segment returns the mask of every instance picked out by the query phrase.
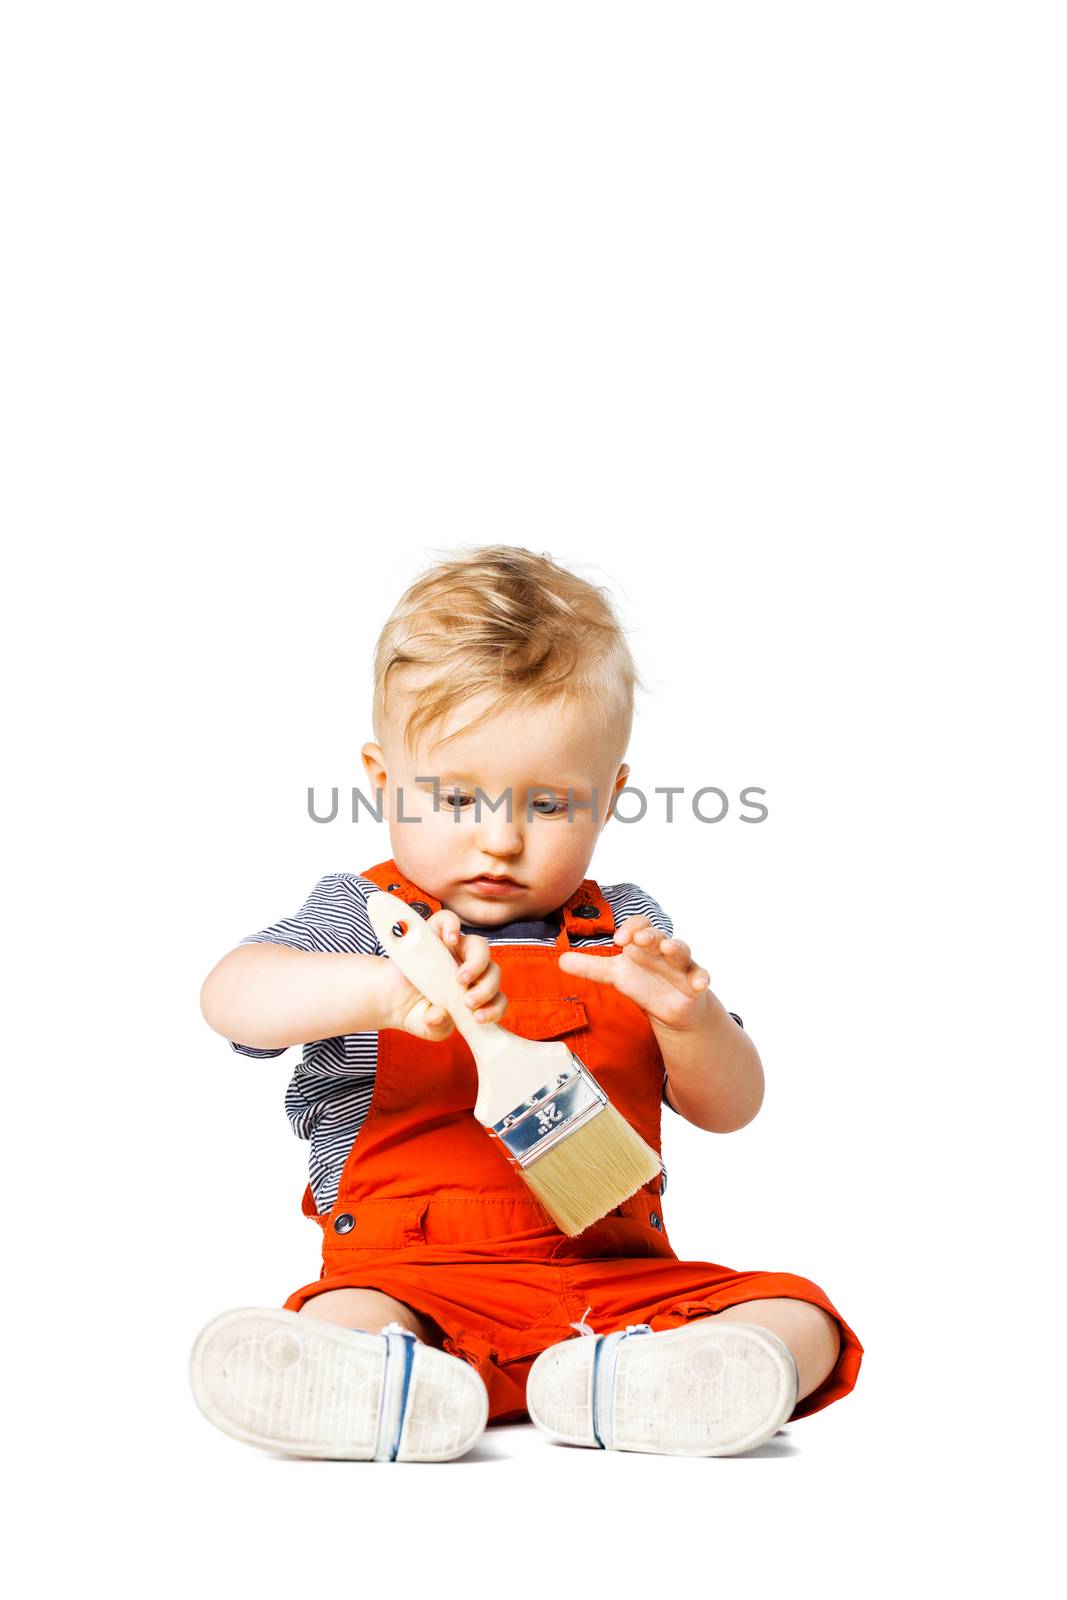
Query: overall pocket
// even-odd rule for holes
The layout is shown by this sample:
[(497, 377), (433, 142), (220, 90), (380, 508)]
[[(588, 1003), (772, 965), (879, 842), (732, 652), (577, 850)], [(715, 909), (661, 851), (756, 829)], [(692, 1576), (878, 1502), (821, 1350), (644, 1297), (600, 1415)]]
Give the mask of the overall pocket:
[(585, 1004), (578, 996), (554, 997), (509, 996), (507, 1008), (499, 1024), (504, 1029), (529, 1040), (545, 1041), (559, 1038), (589, 1026)]

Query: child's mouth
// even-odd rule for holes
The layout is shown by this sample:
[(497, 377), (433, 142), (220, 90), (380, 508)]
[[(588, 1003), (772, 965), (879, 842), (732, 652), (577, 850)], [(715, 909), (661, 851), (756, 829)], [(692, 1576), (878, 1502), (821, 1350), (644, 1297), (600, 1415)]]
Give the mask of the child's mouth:
[(495, 896), (518, 892), (522, 886), (509, 878), (487, 877), (483, 876), (466, 881), (467, 886), (478, 893)]

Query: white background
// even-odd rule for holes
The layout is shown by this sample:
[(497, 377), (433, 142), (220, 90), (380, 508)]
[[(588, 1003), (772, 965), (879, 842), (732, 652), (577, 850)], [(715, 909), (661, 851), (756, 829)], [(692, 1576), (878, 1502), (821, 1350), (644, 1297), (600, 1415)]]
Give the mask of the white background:
[[(241, 4), (12, 7), (3, 28), (4, 347), (7, 561), (9, 1051), (5, 1159), (9, 1235), (9, 1440), (28, 1476), (20, 1524), (39, 1579), (64, 1588), (103, 1568), (111, 1592), (445, 1591), (646, 1592), (994, 1593), (1010, 1575), (1046, 1593), (1052, 1462), (1062, 1381), (1061, 1244), (1051, 1211), (1063, 1124), (1061, 748), (1064, 308), (1062, 12), (1039, 4)], [(635, 784), (767, 788), (768, 822), (608, 824), (590, 871), (655, 893), (763, 1052), (769, 1092), (758, 1120), (731, 1136), (706, 1135), (665, 1110), (666, 1220), (679, 1256), (807, 1275), (825, 1287), (867, 1349), (856, 1391), (744, 1460), (698, 1460), (566, 1450), (526, 1426), (491, 1430), (455, 1470), (291, 1461), (235, 1444), (196, 1412), (185, 1368), (197, 1329), (229, 1305), (276, 1304), (318, 1272), (319, 1230), (299, 1213), (306, 1158), (281, 1109), (296, 1050), (268, 1063), (236, 1057), (198, 1013), (203, 976), (239, 938), (296, 909), (319, 876), (387, 858), (385, 827), (312, 824), (305, 790), (361, 781), (374, 638), (391, 605), (438, 549), (500, 541), (541, 549), (612, 589), (645, 677), (629, 759)]]

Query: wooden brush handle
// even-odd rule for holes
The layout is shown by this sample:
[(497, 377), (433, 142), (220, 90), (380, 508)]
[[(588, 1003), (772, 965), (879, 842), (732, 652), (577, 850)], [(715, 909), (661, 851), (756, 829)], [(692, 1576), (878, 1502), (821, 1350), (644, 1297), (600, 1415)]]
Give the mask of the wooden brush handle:
[[(366, 903), (370, 921), (379, 941), (412, 985), (433, 1002), (446, 1010), (469, 1045), (477, 1065), (492, 1063), (514, 1044), (512, 1036), (495, 1022), (477, 1023), (467, 1000), (467, 992), (457, 978), (458, 964), (437, 934), (425, 925), (422, 916), (400, 898), (384, 891), (377, 891), (368, 896)], [(398, 923), (406, 930), (400, 936), (392, 931)]]
[[(563, 1041), (532, 1041), (510, 1032), (494, 1022), (477, 1023), (467, 1000), (467, 992), (457, 979), (457, 963), (435, 931), (425, 926), (422, 917), (401, 899), (381, 890), (369, 895), (366, 902), (370, 922), (382, 946), (417, 990), (447, 1011), (471, 1050), (480, 1083), (473, 1113), (476, 1119), (491, 1129), (504, 1116), (523, 1104), (556, 1074), (571, 1070), (571, 1051)], [(393, 925), (403, 925), (403, 934), (393, 933)]]

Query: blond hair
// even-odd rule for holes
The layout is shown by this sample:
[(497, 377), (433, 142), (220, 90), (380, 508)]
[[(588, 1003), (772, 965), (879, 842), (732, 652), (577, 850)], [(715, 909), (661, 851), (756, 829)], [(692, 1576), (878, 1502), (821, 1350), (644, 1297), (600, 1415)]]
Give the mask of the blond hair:
[(477, 725), (505, 703), (511, 708), (565, 701), (598, 718), (603, 731), (615, 734), (622, 756), (631, 732), (635, 689), (648, 692), (637, 671), (608, 590), (555, 563), (548, 554), (500, 543), (435, 552), (438, 557), (406, 590), (382, 629), (374, 654), (373, 726), (378, 740), (406, 677), (415, 672), (403, 742), (410, 755), (419, 737), (443, 723), (458, 707), (484, 694), (491, 696), (488, 708), (448, 738)]

